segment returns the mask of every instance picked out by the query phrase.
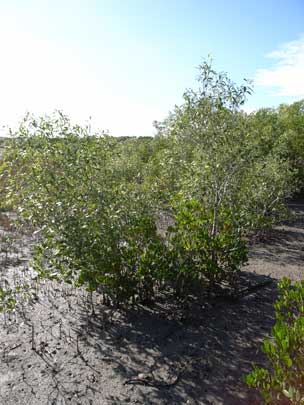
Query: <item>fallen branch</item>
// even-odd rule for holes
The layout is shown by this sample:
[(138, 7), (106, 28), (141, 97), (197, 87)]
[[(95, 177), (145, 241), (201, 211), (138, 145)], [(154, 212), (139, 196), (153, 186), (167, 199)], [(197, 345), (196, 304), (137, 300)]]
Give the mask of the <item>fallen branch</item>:
[(185, 364), (178, 373), (170, 382), (157, 380), (151, 375), (143, 375), (139, 374), (138, 377), (132, 378), (124, 382), (124, 385), (128, 384), (132, 384), (133, 385), (137, 384), (159, 388), (169, 388), (177, 384), (179, 381), (182, 375), (185, 371), (189, 365), (190, 364)]
[(124, 383), (124, 385), (129, 384), (135, 385), (136, 384), (155, 387), (160, 388), (168, 388), (173, 386), (177, 384), (181, 376), (182, 372), (180, 372), (171, 382), (159, 381), (150, 376), (144, 377), (142, 378), (138, 377), (127, 380)]
[(216, 298), (221, 299), (222, 299), (233, 302), (237, 302), (241, 299), (256, 292), (261, 289), (272, 284), (274, 280), (270, 279), (256, 285), (247, 287), (239, 291), (238, 293), (234, 294), (226, 294), (220, 295)]
[(238, 293), (237, 296), (240, 298), (242, 298), (263, 288), (272, 284), (274, 280), (270, 279), (256, 285), (245, 288)]

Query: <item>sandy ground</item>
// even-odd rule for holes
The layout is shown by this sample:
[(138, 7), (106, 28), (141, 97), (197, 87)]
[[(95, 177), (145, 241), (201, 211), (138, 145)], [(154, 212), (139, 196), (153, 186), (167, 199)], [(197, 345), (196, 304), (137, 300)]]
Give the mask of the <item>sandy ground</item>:
[[(276, 297), (276, 281), (285, 275), (297, 281), (304, 277), (304, 201), (292, 205), (295, 216), (292, 222), (276, 228), (264, 241), (251, 246), (249, 264), (243, 270), (242, 278), (244, 287), (255, 285), (271, 278), (273, 283), (255, 291), (236, 302), (222, 299), (205, 302), (194, 302), (185, 309), (173, 301), (161, 296), (151, 308), (141, 307), (125, 312), (104, 307), (94, 295), (95, 316), (90, 315), (92, 308), (86, 292), (52, 282), (36, 285), (32, 280), (32, 287), (37, 293), (30, 300), (22, 293), (18, 294), (20, 302), (14, 314), (3, 313), (0, 318), (0, 404), (56, 405), (79, 404), (83, 405), (122, 404), (236, 404), (257, 404), (262, 403), (255, 393), (248, 390), (241, 377), (250, 371), (252, 361), (262, 365), (266, 362), (260, 351), (261, 342), (269, 333), (274, 322), (273, 303)], [(5, 283), (6, 274), (17, 285), (32, 277), (28, 265), (31, 243), (26, 235), (21, 235), (13, 242), (6, 237), (12, 233), (5, 223), (1, 228), (2, 248), (1, 258), (2, 264), (1, 282)]]

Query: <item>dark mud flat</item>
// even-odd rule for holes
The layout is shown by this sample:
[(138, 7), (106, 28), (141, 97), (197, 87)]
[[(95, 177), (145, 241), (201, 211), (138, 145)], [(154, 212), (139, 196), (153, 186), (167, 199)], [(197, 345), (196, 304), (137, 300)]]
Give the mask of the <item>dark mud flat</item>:
[(242, 381), (242, 376), (250, 371), (252, 361), (262, 365), (266, 361), (260, 351), (261, 342), (269, 332), (274, 322), (273, 303), (277, 294), (276, 281), (284, 275), (298, 281), (304, 277), (304, 203), (292, 205), (295, 215), (293, 222), (276, 228), (266, 241), (251, 246), (249, 265), (243, 268), (244, 289), (262, 283), (270, 278), (273, 282), (249, 293), (237, 301), (226, 299), (195, 303), (183, 309), (173, 301), (161, 296), (152, 307), (142, 307), (126, 312), (103, 307), (97, 296), (93, 296), (95, 315), (91, 315), (92, 305), (86, 292), (52, 282), (37, 285), (27, 264), (30, 253), (31, 240), (27, 235), (20, 236), (12, 253), (2, 253), (2, 267), (16, 283), (28, 280), (36, 294), (31, 300), (20, 294), (21, 301), (14, 313), (1, 315), (0, 344), (0, 404), (12, 405), (113, 404), (257, 404), (262, 403), (254, 392), (250, 392)]

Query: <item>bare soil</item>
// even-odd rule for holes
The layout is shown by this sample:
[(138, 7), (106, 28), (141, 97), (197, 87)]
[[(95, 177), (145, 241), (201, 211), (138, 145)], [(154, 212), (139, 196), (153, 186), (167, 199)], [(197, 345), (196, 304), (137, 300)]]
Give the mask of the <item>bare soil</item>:
[[(304, 200), (290, 205), (295, 215), (293, 221), (277, 227), (262, 240), (251, 245), (249, 263), (242, 271), (242, 288), (249, 288), (249, 292), (236, 302), (229, 299), (195, 300), (186, 307), (162, 295), (151, 307), (139, 306), (129, 311), (117, 310), (103, 306), (97, 295), (93, 296), (93, 306), (87, 292), (53, 282), (37, 283), (28, 263), (33, 242), (28, 235), (17, 235), (7, 222), (2, 219), (1, 235), (2, 259), (1, 283), (12, 282), (16, 285), (29, 281), (31, 290), (36, 293), (30, 298), (20, 291), (16, 310), (11, 313), (5, 312), (0, 315), (0, 404), (11, 405), (56, 405), (79, 404), (83, 405), (124, 404), (203, 404), (214, 405), (261, 404), (260, 398), (243, 383), (242, 376), (250, 371), (252, 362), (262, 365), (267, 364), (260, 349), (263, 338), (269, 334), (274, 321), (273, 305), (277, 294), (276, 283), (283, 275), (295, 280), (304, 279)], [(273, 281), (258, 289), (250, 288), (265, 281)]]

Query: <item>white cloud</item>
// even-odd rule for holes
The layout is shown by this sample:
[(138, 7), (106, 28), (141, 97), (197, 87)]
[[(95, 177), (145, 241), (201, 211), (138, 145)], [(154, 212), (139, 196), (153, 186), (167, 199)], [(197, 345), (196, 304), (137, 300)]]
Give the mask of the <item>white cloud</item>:
[(270, 90), (271, 95), (278, 96), (304, 97), (304, 36), (301, 36), (300, 39), (283, 44), (280, 48), (267, 55), (267, 57), (276, 61), (272, 67), (265, 69), (259, 69), (256, 74), (255, 79), (255, 85), (271, 89)]

